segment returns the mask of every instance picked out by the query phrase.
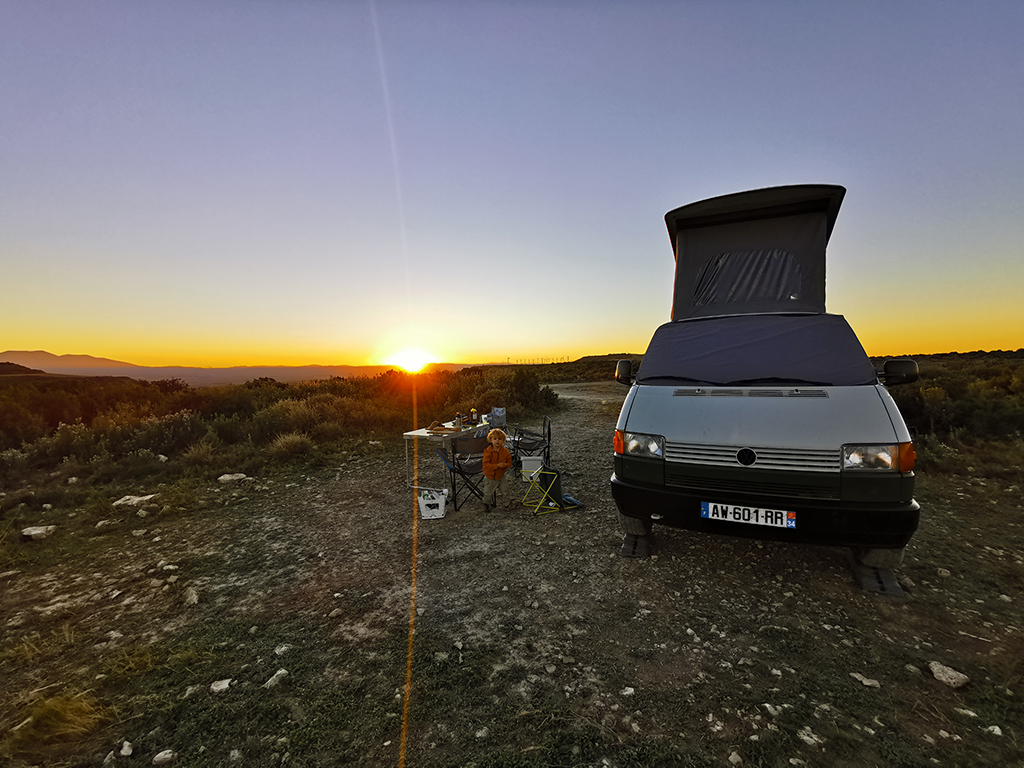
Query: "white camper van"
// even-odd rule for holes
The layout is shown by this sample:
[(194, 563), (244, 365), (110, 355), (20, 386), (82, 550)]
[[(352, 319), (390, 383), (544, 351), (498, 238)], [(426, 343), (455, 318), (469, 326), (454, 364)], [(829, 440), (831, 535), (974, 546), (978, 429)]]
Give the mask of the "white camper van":
[(908, 428), (885, 387), (918, 379), (917, 364), (911, 360), (890, 360), (877, 372), (844, 317), (825, 312), (825, 250), (846, 189), (830, 185), (798, 185), (748, 191), (700, 201), (669, 212), (665, 217), (677, 264), (671, 321), (657, 329), (635, 375), (628, 360), (618, 361), (615, 379), (631, 386), (616, 424), (611, 488), (625, 533), (623, 555), (646, 556), (652, 523), (715, 533), (850, 547), (865, 565), (893, 568), (901, 563), (903, 550), (918, 526), (920, 507), (913, 497), (915, 454)]

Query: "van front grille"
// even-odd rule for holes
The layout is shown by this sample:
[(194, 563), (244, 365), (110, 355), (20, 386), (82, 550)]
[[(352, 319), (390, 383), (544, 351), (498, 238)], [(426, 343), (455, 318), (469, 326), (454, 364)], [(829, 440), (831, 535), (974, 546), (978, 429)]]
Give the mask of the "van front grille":
[(747, 446), (735, 446), (666, 442), (664, 449), (667, 471), (673, 462), (694, 465), (721, 467), (745, 467), (769, 470), (782, 470), (806, 472), (839, 473), (841, 469), (841, 450), (782, 449)]
[(738, 479), (728, 480), (720, 478), (702, 477), (681, 473), (679, 468), (666, 464), (666, 484), (670, 486), (709, 495), (708, 500), (714, 500), (713, 494), (721, 494), (727, 498), (733, 498), (747, 496), (776, 496), (782, 498), (824, 501), (838, 501), (840, 497), (839, 478), (820, 485), (790, 482), (770, 482), (763, 479), (753, 480)]

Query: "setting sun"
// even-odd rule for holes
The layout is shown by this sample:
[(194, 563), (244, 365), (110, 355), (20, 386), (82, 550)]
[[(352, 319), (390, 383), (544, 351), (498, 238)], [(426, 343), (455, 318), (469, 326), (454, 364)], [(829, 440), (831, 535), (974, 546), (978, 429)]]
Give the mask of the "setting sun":
[(419, 371), (425, 366), (430, 363), (436, 362), (434, 356), (429, 353), (417, 348), (410, 348), (402, 350), (391, 355), (385, 362), (389, 365), (395, 365), (400, 367), (409, 372), (415, 373)]

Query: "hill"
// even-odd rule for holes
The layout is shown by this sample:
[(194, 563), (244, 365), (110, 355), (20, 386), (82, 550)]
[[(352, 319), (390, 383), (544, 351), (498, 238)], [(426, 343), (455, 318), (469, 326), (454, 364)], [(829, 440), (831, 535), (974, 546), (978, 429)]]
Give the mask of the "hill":
[(7, 375), (46, 375), (44, 371), (29, 368), (15, 363), (7, 362), (0, 362), (0, 376)]

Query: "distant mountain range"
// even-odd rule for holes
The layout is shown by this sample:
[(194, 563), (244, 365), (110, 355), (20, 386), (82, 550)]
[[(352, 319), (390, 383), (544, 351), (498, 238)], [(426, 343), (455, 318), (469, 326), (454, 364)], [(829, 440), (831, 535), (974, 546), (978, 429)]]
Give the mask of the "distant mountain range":
[[(57, 355), (40, 350), (32, 351), (9, 350), (0, 354), (0, 363), (9, 362), (48, 373), (83, 376), (121, 376), (150, 381), (169, 379), (179, 379), (193, 386), (207, 386), (242, 383), (258, 378), (269, 378), (288, 383), (337, 377), (347, 378), (370, 376), (396, 368), (396, 366), (324, 366), (320, 365), (298, 366), (241, 366), (222, 368), (180, 367), (151, 367), (87, 355)], [(434, 364), (429, 367), (435, 370), (459, 370), (468, 366), (460, 364)]]

